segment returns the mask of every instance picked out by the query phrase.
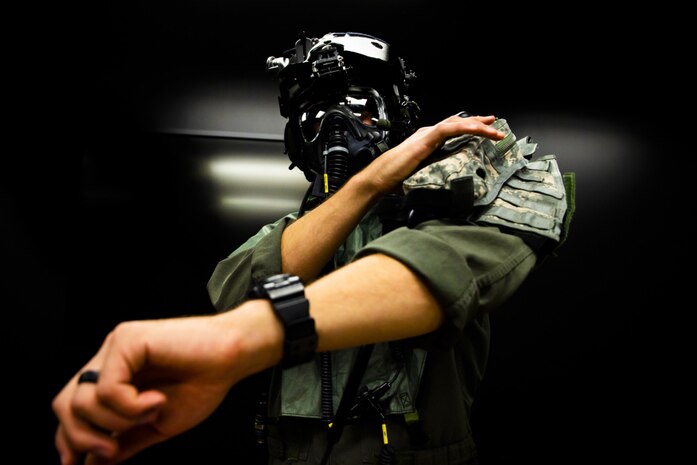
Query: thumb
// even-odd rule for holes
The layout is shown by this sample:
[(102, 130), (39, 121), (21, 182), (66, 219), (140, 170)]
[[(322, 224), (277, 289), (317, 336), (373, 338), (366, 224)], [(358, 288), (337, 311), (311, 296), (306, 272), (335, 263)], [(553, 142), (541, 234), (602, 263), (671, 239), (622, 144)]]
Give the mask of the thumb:
[(98, 395), (101, 402), (120, 414), (129, 418), (143, 418), (151, 416), (154, 412), (158, 411), (167, 401), (166, 397), (162, 392), (155, 390), (148, 390), (141, 392), (133, 385), (129, 383), (120, 383), (113, 385), (98, 385)]
[(165, 394), (157, 390), (153, 389), (137, 393), (134, 407), (138, 410), (138, 415), (142, 417), (143, 415), (150, 416), (159, 410), (167, 401)]

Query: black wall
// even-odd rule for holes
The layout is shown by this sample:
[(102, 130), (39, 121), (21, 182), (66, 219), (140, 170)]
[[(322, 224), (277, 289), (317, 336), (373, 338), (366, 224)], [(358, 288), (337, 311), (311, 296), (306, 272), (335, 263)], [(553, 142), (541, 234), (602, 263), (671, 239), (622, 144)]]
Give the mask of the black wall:
[[(59, 463), (51, 447), (55, 423), (49, 400), (98, 347), (106, 332), (121, 320), (211, 312), (205, 286), (213, 267), (262, 223), (221, 214), (214, 182), (199, 170), (203, 159), (230, 149), (231, 139), (196, 136), (182, 129), (271, 133), (282, 126), (270, 79), (262, 72), (266, 58), (290, 48), (301, 29), (314, 36), (333, 30), (353, 30), (380, 35), (399, 49), (420, 78), (417, 94), (427, 125), (461, 110), (506, 117), (516, 134), (534, 136), (543, 152), (557, 154), (562, 170), (578, 173), (577, 210), (567, 245), (495, 316), (491, 362), (473, 421), (485, 464), (528, 462), (580, 463), (602, 457), (625, 463), (657, 451), (656, 410), (647, 399), (655, 397), (673, 363), (661, 357), (658, 329), (650, 324), (657, 309), (671, 306), (662, 289), (664, 272), (677, 257), (667, 252), (663, 221), (647, 220), (647, 212), (666, 218), (655, 194), (655, 158), (666, 149), (651, 115), (662, 115), (664, 96), (647, 91), (658, 67), (645, 65), (651, 39), (639, 20), (618, 29), (618, 18), (576, 4), (570, 13), (532, 11), (415, 0), (380, 2), (289, 2), (248, 6), (219, 2), (103, 2), (86, 8), (65, 34), (71, 41), (64, 47), (44, 41), (41, 65), (32, 64), (33, 78), (16, 89), (18, 133), (12, 135), (21, 142), (3, 171), (3, 265), (7, 320), (3, 351), (20, 366), (10, 371), (12, 383), (28, 396), (16, 403), (18, 439), (29, 440), (31, 455), (41, 454), (43, 463)], [(240, 399), (254, 390), (251, 381), (237, 386), (219, 412), (195, 430), (132, 459), (131, 463), (251, 463), (250, 405)], [(646, 250), (655, 250), (659, 240), (664, 252), (647, 258)]]

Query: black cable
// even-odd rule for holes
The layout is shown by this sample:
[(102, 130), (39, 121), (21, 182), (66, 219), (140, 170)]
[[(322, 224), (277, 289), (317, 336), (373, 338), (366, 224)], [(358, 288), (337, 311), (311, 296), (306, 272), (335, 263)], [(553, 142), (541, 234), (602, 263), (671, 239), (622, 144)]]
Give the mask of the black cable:
[(374, 345), (369, 345), (361, 346), (348, 379), (332, 426), (329, 430), (327, 437), (327, 447), (320, 465), (327, 465), (332, 449), (341, 436), (350, 409), (358, 392), (359, 385), (365, 373)]
[(333, 404), (332, 374), (331, 355), (329, 352), (320, 352), (320, 370), (321, 392), (321, 415), (322, 421), (328, 424), (333, 420), (334, 413)]
[(379, 460), (379, 465), (391, 465), (393, 461), (395, 453), (395, 448), (388, 444), (384, 444), (381, 449)]

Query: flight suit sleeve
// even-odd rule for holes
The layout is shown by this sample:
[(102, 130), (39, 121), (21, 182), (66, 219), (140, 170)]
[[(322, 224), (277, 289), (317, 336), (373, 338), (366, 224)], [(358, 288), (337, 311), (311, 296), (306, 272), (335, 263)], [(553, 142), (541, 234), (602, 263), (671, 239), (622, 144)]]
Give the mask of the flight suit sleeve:
[(536, 260), (535, 252), (518, 237), (501, 232), (497, 227), (487, 226), (454, 224), (439, 220), (424, 222), (413, 228), (401, 227), (369, 243), (356, 253), (355, 260), (370, 254), (379, 253), (392, 257), (407, 266), (421, 278), (441, 305), (447, 320), (436, 333), (429, 335), (427, 339), (445, 347), (453, 343), (468, 322), (504, 303), (518, 288), (534, 267)]
[(286, 227), (297, 219), (296, 215), (290, 214), (273, 223), (265, 226), (255, 235), (248, 240), (226, 258), (218, 263), (207, 285), (207, 289), (212, 303), (218, 312), (222, 312), (237, 306), (247, 299), (248, 293), (255, 282), (281, 272), (281, 237)]

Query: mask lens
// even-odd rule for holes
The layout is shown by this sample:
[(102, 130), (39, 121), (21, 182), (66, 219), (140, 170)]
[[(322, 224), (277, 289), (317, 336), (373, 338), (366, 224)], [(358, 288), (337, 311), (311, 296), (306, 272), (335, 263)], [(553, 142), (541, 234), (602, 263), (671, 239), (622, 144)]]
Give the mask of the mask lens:
[(379, 95), (374, 91), (372, 92), (350, 93), (337, 100), (321, 102), (310, 106), (300, 115), (300, 124), (303, 136), (306, 142), (312, 142), (317, 136), (320, 130), (322, 121), (328, 109), (334, 106), (342, 106), (348, 109), (357, 120), (367, 127), (373, 128), (376, 126), (378, 119), (386, 117), (383, 103)]
[(345, 104), (351, 111), (355, 117), (361, 121), (364, 125), (372, 127), (376, 125), (378, 119), (377, 116), (377, 106), (374, 100), (368, 97), (361, 97), (347, 96), (346, 99)]

